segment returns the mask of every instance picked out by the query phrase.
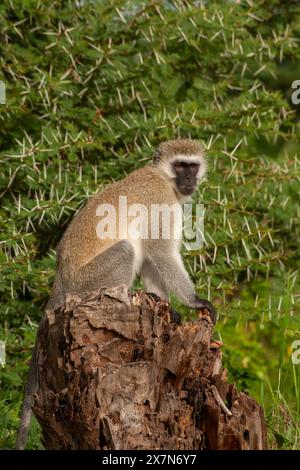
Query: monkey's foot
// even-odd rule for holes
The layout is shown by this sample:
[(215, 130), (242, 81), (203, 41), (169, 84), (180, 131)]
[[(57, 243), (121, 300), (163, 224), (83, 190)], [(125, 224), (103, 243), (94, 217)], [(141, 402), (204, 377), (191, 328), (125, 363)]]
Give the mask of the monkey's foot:
[[(171, 322), (177, 324), (177, 325), (181, 324), (181, 317), (180, 313), (179, 313), (173, 309), (170, 309), (170, 316)], [(158, 302), (165, 300), (161, 298), (156, 294), (151, 292), (150, 292), (145, 293), (155, 301)]]
[(211, 302), (204, 300), (200, 299), (202, 300), (198, 303), (201, 303), (198, 308), (200, 311), (199, 313), (203, 315), (209, 316), (209, 317), (214, 325), (216, 324), (217, 318), (218, 316), (216, 311)]
[(181, 324), (181, 317), (180, 313), (179, 313), (176, 311), (172, 309), (170, 311), (170, 316), (171, 322), (176, 324), (179, 325)]
[(157, 294), (150, 292), (146, 292), (147, 295), (157, 302), (161, 301), (162, 300)]

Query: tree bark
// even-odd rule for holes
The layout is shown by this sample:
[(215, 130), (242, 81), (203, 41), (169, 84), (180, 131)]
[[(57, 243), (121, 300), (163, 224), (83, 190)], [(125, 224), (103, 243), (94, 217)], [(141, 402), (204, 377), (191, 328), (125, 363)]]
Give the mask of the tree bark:
[(48, 449), (216, 449), (265, 449), (267, 445), (265, 423), (262, 408), (256, 401), (227, 382), (227, 371), (222, 368), (220, 347), (212, 342), (213, 325), (209, 317), (200, 312), (198, 320), (179, 325), (172, 323), (169, 304), (164, 301), (158, 301), (143, 292), (129, 293), (123, 286), (112, 289), (105, 289), (87, 294), (82, 298), (75, 294), (68, 294), (64, 308), (46, 311), (38, 336), (37, 351), (39, 386), (33, 410), (42, 428), (44, 445)]

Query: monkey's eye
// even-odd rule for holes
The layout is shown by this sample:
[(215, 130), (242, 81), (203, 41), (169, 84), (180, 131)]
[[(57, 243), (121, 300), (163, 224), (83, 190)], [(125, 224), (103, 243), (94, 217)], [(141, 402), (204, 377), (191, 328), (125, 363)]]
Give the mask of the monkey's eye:
[(186, 165), (182, 162), (178, 162), (174, 163), (174, 169), (176, 173), (180, 173), (184, 172)]
[(191, 170), (192, 174), (196, 175), (199, 169), (199, 167), (200, 165), (196, 163), (191, 163), (189, 166)]

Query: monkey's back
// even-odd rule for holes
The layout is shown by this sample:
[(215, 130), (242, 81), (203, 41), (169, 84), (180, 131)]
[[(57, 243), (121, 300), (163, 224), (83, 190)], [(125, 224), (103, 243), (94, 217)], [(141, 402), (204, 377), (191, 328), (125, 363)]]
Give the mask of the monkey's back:
[(178, 203), (175, 193), (170, 183), (162, 177), (152, 165), (148, 165), (131, 173), (124, 179), (109, 185), (102, 191), (93, 196), (81, 210), (76, 215), (66, 230), (57, 250), (57, 265), (64, 277), (75, 276), (76, 272), (79, 268), (116, 243), (121, 239), (125, 239), (127, 237), (120, 237), (117, 229), (117, 239), (112, 239), (108, 238), (102, 239), (97, 236), (97, 225), (99, 221), (99, 217), (96, 212), (99, 207), (103, 205), (111, 205), (116, 208), (116, 220), (118, 224), (119, 212), (119, 197), (124, 195), (127, 199), (127, 203), (128, 207), (134, 204), (142, 204), (149, 208), (150, 204), (167, 204), (172, 205)]

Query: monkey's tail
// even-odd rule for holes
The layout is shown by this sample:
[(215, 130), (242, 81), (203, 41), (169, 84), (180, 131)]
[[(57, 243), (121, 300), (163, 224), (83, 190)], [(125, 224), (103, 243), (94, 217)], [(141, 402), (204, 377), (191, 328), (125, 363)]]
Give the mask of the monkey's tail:
[[(34, 400), (34, 395), (38, 389), (38, 383), (37, 352), (37, 344), (39, 335), (39, 331), (42, 326), (45, 316), (43, 316), (38, 329), (37, 336), (32, 356), (29, 372), (25, 389), (20, 421), (17, 438), (16, 446), (16, 450), (22, 450), (25, 448), (28, 436), (32, 414), (32, 408)], [(62, 305), (64, 301), (64, 292), (62, 288), (62, 283), (60, 277), (56, 275), (51, 295), (46, 306), (46, 309), (55, 309)]]
[(29, 431), (31, 421), (32, 413), (32, 409), (34, 393), (36, 393), (38, 383), (36, 361), (36, 345), (34, 349), (31, 362), (27, 381), (22, 409), (21, 416), (16, 445), (16, 450), (22, 450), (25, 448)]

